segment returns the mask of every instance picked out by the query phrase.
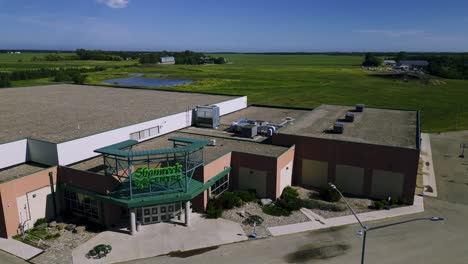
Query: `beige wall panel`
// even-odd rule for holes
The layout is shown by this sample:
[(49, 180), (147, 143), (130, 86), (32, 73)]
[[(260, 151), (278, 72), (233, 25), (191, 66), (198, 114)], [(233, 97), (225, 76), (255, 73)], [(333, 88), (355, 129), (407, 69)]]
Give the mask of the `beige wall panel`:
[(239, 188), (242, 189), (255, 189), (259, 197), (266, 197), (267, 195), (267, 173), (266, 171), (256, 170), (248, 168), (240, 167), (239, 170)]
[(377, 198), (385, 199), (389, 196), (394, 197), (401, 197), (403, 192), (404, 180), (404, 175), (401, 173), (397, 173), (388, 171), (380, 170), (374, 170), (373, 173), (371, 191), (371, 196)]
[(352, 166), (347, 165), (337, 164), (336, 169), (335, 184), (342, 192), (355, 195), (363, 195), (364, 177), (364, 168)]
[(303, 159), (302, 162), (302, 172), (301, 181), (302, 185), (315, 187), (320, 188), (326, 188), (328, 183), (328, 162), (324, 161), (320, 161)]

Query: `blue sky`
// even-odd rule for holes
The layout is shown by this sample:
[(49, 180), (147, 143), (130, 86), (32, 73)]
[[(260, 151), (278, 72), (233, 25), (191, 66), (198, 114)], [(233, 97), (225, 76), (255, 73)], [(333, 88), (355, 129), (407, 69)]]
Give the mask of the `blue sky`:
[(271, 51), (309, 51), (314, 52), (339, 51), (468, 51), (468, 1), (462, 0), (389, 1), (369, 0), (184, 0), (0, 0), (0, 49), (74, 49), (78, 48), (124, 50), (181, 50), (254, 52)]

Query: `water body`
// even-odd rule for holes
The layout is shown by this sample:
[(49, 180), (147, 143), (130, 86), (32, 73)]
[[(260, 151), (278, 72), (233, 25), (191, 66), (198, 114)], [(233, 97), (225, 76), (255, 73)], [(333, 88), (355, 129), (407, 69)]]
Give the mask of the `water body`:
[(191, 84), (192, 80), (184, 79), (180, 79), (158, 78), (143, 78), (141, 74), (136, 74), (132, 76), (125, 78), (120, 78), (105, 80), (102, 82), (109, 84), (115, 84), (129, 86), (137, 86), (156, 87), (160, 87), (173, 86), (185, 84)]

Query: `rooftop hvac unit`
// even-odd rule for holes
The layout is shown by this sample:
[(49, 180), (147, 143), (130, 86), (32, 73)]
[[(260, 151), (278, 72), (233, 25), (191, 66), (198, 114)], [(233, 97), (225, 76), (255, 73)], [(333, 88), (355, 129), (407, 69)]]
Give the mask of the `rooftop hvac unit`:
[(363, 112), (365, 107), (365, 105), (363, 104), (357, 104), (356, 107), (355, 111), (358, 112)]
[(344, 130), (344, 124), (340, 122), (336, 122), (333, 127), (333, 133), (340, 134), (342, 134)]
[(201, 127), (216, 128), (219, 126), (220, 115), (220, 111), (218, 106), (216, 105), (204, 105), (202, 106), (197, 106), (195, 110), (195, 126)]
[(241, 132), (240, 130), (241, 136), (241, 137), (248, 138), (254, 138), (258, 134), (257, 130), (258, 126), (254, 124), (249, 124), (241, 127)]
[(354, 115), (355, 114), (351, 112), (347, 112), (345, 116), (345, 121), (349, 122), (353, 122), (355, 117)]

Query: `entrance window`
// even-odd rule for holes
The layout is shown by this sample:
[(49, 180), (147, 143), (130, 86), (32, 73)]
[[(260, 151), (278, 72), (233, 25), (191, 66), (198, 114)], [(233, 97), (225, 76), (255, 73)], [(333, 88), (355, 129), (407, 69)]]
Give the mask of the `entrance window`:
[(99, 213), (98, 204), (96, 200), (89, 196), (79, 193), (74, 192), (69, 190), (65, 190), (64, 195), (66, 206), (66, 208), (70, 210), (74, 213), (83, 216), (97, 220), (99, 220)]
[(214, 198), (218, 197), (220, 195), (226, 191), (229, 187), (229, 174), (228, 174), (216, 181), (211, 188), (211, 196)]

